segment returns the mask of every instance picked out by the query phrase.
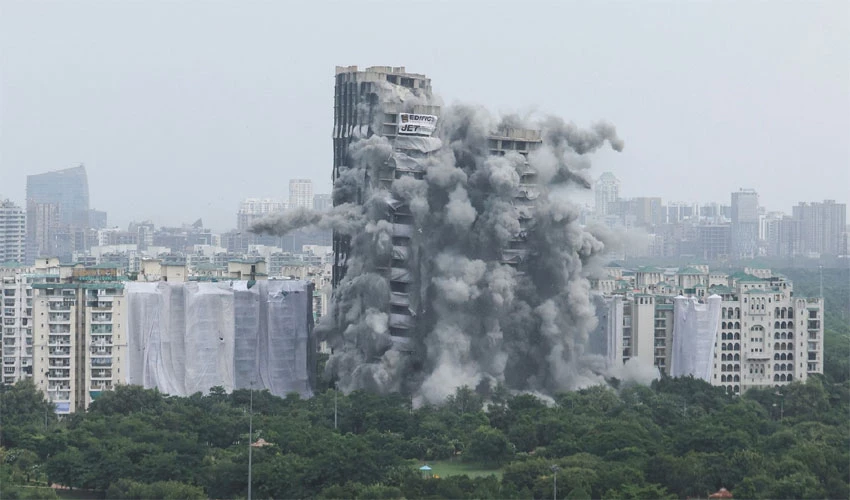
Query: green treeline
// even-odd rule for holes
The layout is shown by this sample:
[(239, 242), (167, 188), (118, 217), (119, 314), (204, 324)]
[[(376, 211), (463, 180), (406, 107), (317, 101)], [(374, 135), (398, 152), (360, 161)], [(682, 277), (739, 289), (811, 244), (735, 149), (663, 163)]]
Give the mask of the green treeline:
[[(850, 406), (848, 383), (833, 383), (817, 377), (804, 384), (797, 383), (775, 390), (751, 391), (742, 397), (727, 396), (723, 390), (693, 379), (661, 379), (649, 387), (623, 385), (618, 389), (599, 387), (559, 395), (548, 403), (530, 395), (490, 394), (488, 406), (475, 392), (462, 388), (441, 407), (412, 408), (407, 398), (360, 393), (337, 395), (338, 429), (334, 429), (334, 393), (329, 391), (308, 400), (275, 397), (266, 392), (254, 392), (253, 437), (271, 444), (253, 449), (253, 496), (259, 498), (552, 498), (554, 478), (552, 466), (556, 466), (559, 498), (667, 498), (702, 497), (724, 486), (740, 498), (850, 498), (850, 432), (847, 417)], [(42, 396), (30, 382), (23, 382), (2, 391), (2, 468), (0, 483), (3, 497), (55, 498), (53, 490), (32, 488), (47, 481), (108, 498), (234, 498), (247, 496), (249, 392), (242, 389), (228, 395), (219, 389), (185, 398), (170, 397), (134, 386), (121, 386), (95, 401), (88, 412), (57, 421)], [(470, 462), (499, 472), (501, 476), (424, 478), (418, 470), (423, 461), (452, 460)]]

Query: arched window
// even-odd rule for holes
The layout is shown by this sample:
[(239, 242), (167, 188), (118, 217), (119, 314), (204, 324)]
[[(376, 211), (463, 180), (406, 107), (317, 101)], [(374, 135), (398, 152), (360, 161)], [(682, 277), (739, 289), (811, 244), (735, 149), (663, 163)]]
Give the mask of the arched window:
[(785, 318), (786, 316), (786, 308), (783, 307), (781, 310), (780, 318)]
[[(740, 319), (740, 309), (741, 308), (737, 307), (735, 309), (735, 317), (736, 319)], [(737, 326), (735, 327), (739, 328), (739, 326)], [(737, 325), (737, 323), (735, 324)]]
[(727, 365), (723, 364), (721, 366), (721, 372), (726, 372), (726, 366)]
[(781, 374), (780, 376), (780, 380), (781, 382), (785, 382), (786, 380), (786, 376), (785, 374)]
[(740, 356), (737, 352), (735, 355), (734, 353), (734, 361), (740, 361)]
[(788, 332), (787, 337), (787, 339), (792, 340), (793, 340), (793, 332)]
[(740, 340), (740, 333), (735, 333), (734, 336), (734, 340)]
[(774, 366), (774, 370), (776, 371), (780, 371), (780, 367), (779, 363), (776, 363)]
[(777, 318), (781, 317), (780, 316), (780, 309), (777, 307), (776, 307), (774, 312), (774, 316)]
[(789, 353), (787, 356), (787, 360), (793, 360), (793, 353)]
[(787, 359), (785, 353), (782, 353), (780, 357), (780, 360), (784, 360), (783, 361)]
[(739, 375), (735, 375), (734, 378), (734, 382), (740, 382), (740, 377)]
[(779, 329), (780, 327), (780, 323), (779, 321), (775, 321), (774, 327), (775, 329)]
[(721, 350), (725, 351), (726, 349), (726, 344), (725, 342), (721, 344)]
[(726, 382), (726, 375), (721, 375), (721, 383)]
[(789, 308), (788, 311), (787, 317), (790, 319), (793, 319), (793, 309)]
[(781, 328), (784, 329), (788, 328), (789, 326), (786, 322), (782, 321), (784, 322), (781, 322)]
[(734, 346), (735, 351), (740, 350), (740, 344), (738, 343), (737, 342)]
[(784, 350), (788, 349), (788, 344), (784, 343), (781, 343), (781, 349)]
[(739, 385), (735, 385), (734, 388), (734, 393), (738, 393), (740, 392), (740, 388)]
[(725, 353), (721, 355), (721, 361), (726, 361), (726, 355)]
[(739, 329), (741, 328), (740, 324), (741, 323), (736, 321), (735, 324), (735, 329)]
[(788, 374), (787, 377), (787, 381), (790, 382), (792, 381), (792, 374)]
[(774, 346), (775, 351), (780, 349), (780, 343), (776, 342)]
[(777, 332), (775, 332), (774, 337), (774, 339), (779, 340), (780, 336), (781, 335)]
[(774, 360), (778, 361), (779, 359), (780, 361), (780, 354), (776, 353), (774, 356)]
[(734, 371), (736, 372), (740, 372), (740, 365), (734, 365)]
[(779, 376), (780, 375), (776, 374), (774, 376), (774, 382), (778, 382), (779, 380)]

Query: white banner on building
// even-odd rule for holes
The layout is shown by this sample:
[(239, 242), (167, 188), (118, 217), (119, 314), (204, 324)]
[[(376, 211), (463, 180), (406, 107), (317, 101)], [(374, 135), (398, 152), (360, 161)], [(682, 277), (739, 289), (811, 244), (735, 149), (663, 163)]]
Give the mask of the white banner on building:
[(400, 113), (398, 119), (398, 134), (403, 135), (418, 135), (431, 136), (436, 127), (438, 117), (434, 115), (430, 115), (407, 113)]

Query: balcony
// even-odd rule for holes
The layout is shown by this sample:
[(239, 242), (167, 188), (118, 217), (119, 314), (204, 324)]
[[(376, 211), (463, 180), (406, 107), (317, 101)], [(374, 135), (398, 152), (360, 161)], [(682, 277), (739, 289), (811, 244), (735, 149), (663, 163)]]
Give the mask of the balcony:
[(56, 357), (70, 357), (70, 348), (53, 347), (48, 349), (49, 356)]
[(48, 396), (51, 402), (55, 402), (59, 401), (64, 402), (70, 401), (70, 391), (56, 391), (48, 390)]
[(70, 368), (70, 359), (58, 358), (54, 358), (49, 360), (49, 368)]
[(771, 358), (769, 354), (765, 352), (749, 352), (751, 353), (746, 353), (746, 359), (749, 360), (770, 360)]
[(54, 370), (48, 370), (48, 379), (61, 380), (67, 379), (70, 380), (70, 369), (58, 369)]
[(95, 357), (91, 359), (91, 366), (94, 367), (108, 368), (112, 366), (112, 357)]
[(112, 373), (111, 369), (101, 369), (97, 370), (93, 369), (91, 372), (91, 379), (94, 380), (100, 379), (103, 380), (108, 380), (112, 378)]

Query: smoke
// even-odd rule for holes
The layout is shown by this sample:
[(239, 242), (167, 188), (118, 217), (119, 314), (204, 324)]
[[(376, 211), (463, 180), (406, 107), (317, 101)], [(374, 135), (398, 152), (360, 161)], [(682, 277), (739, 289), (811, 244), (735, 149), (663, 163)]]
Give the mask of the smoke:
[[(599, 123), (585, 129), (553, 116), (536, 121), (513, 115), (496, 120), (480, 106), (452, 106), (441, 110), (435, 138), (399, 137), (392, 141), (364, 130), (381, 126), (388, 120), (372, 108), (361, 110), (372, 122), (355, 130), (344, 169), (340, 168), (333, 192), (335, 208), (327, 213), (298, 210), (266, 218), (254, 224), (250, 230), (281, 235), (300, 227), (333, 228), (348, 246), (337, 257), (348, 269), (333, 294), (328, 313), (321, 319), (316, 331), (334, 350), (326, 368), (344, 390), (401, 391), (411, 394), (417, 404), (440, 402), (462, 385), (480, 389), (501, 384), (511, 390), (548, 394), (605, 382), (607, 363), (584, 350), (598, 322), (587, 276), (599, 263), (606, 244), (621, 241), (601, 230), (591, 232), (578, 225), (579, 207), (564, 196), (553, 196), (551, 192), (590, 188), (588, 155), (606, 145), (619, 152), (624, 145), (611, 124)], [(416, 106), (439, 104), (432, 97), (417, 90), (382, 84), (378, 89), (379, 102), (396, 110), (412, 112)], [(618, 370), (617, 375), (644, 378), (633, 366)], [(524, 140), (536, 144), (531, 151), (513, 147)], [(491, 154), (500, 144), (505, 154)]]

